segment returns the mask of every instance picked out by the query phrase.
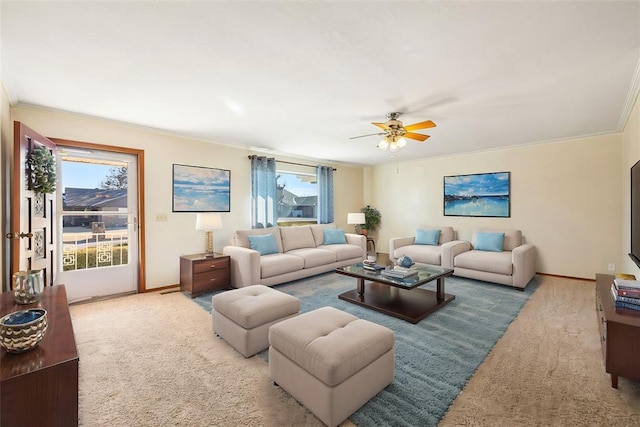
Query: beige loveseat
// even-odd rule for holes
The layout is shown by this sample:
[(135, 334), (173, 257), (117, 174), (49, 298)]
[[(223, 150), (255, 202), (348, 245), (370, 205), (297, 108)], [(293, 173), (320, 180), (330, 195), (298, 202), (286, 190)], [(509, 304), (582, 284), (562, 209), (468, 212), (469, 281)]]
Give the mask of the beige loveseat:
[(419, 264), (425, 264), (436, 265), (448, 268), (453, 268), (453, 260), (456, 255), (464, 251), (468, 251), (470, 248), (469, 242), (456, 240), (456, 231), (451, 227), (420, 226), (421, 230), (440, 230), (440, 233), (437, 245), (423, 244), (416, 244), (416, 236), (390, 238), (389, 249), (390, 259), (395, 263), (401, 256), (408, 256), (415, 262)]
[[(336, 229), (335, 224), (323, 224), (286, 227), (274, 227), (259, 229), (242, 230), (235, 233), (232, 245), (223, 248), (223, 253), (230, 256), (231, 281), (232, 285), (237, 288), (259, 284), (270, 286), (330, 271), (336, 268), (360, 262), (366, 257), (366, 236), (345, 233), (345, 243), (337, 244), (325, 244), (324, 237), (324, 229)], [(257, 250), (252, 249), (248, 236), (264, 236), (272, 234), (277, 246), (277, 252), (263, 255)]]
[[(534, 246), (530, 244), (524, 244), (521, 231), (512, 229), (477, 229), (473, 232), (472, 240), (469, 244), (469, 250), (456, 255), (453, 260), (454, 270), (454, 275), (512, 286), (523, 290), (535, 275), (536, 269), (536, 251)], [(477, 250), (478, 233), (504, 233), (501, 251)]]

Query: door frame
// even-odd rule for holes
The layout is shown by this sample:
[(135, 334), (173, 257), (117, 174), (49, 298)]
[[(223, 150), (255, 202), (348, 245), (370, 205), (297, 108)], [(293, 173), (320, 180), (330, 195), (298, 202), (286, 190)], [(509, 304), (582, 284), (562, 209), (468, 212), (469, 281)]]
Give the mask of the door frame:
[(145, 255), (146, 251), (145, 246), (145, 222), (144, 171), (144, 150), (100, 144), (78, 141), (56, 138), (48, 138), (60, 147), (77, 148), (129, 154), (137, 157), (137, 183), (138, 203), (137, 207), (138, 213), (138, 261), (137, 270), (138, 268), (137, 287), (139, 293), (146, 292), (146, 266)]

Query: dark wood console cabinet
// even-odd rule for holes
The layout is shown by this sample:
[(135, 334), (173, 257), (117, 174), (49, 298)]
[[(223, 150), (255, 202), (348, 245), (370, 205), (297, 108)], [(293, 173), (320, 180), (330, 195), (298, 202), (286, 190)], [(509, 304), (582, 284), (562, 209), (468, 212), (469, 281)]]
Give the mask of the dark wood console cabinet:
[(614, 279), (614, 275), (596, 274), (596, 305), (602, 350), (606, 372), (611, 374), (611, 383), (614, 388), (618, 388), (618, 377), (621, 376), (636, 381), (640, 381), (640, 311), (620, 308), (615, 308), (611, 287)]
[(78, 368), (79, 359), (64, 285), (46, 286), (38, 303), (23, 305), (15, 304), (12, 292), (5, 292), (0, 295), (0, 317), (12, 312), (37, 307), (47, 309), (48, 328), (45, 336), (36, 348), (23, 353), (13, 354), (0, 349), (0, 425), (13, 427), (26, 426), (78, 426)]
[(203, 254), (187, 255), (180, 257), (180, 289), (189, 293), (192, 298), (200, 294), (230, 287), (230, 257), (226, 255), (216, 253), (211, 256), (207, 257)]

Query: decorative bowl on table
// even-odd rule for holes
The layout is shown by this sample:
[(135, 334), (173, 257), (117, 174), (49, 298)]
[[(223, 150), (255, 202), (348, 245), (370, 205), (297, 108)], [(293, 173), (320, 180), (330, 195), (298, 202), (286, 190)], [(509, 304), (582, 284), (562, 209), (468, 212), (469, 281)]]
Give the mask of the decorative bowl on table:
[(405, 256), (400, 257), (397, 261), (397, 265), (401, 267), (408, 268), (409, 268), (415, 264), (412, 259), (408, 256), (405, 255)]
[(47, 319), (47, 310), (40, 308), (31, 308), (33, 309), (22, 310), (10, 313), (0, 319), (0, 346), (10, 353), (21, 353), (35, 348), (44, 337), (46, 333), (48, 324)]

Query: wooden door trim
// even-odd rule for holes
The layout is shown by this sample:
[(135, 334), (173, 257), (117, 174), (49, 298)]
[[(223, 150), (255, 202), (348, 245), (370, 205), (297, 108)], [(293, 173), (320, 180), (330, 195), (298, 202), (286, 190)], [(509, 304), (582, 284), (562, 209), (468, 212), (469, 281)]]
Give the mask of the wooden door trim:
[(138, 293), (146, 292), (146, 260), (145, 256), (146, 250), (145, 241), (145, 219), (144, 186), (144, 150), (100, 144), (78, 141), (56, 138), (48, 138), (60, 147), (80, 148), (127, 154), (133, 155), (137, 157), (137, 167), (138, 217)]
[[(55, 147), (53, 140), (40, 134), (19, 121), (13, 121), (13, 170), (11, 174), (12, 184), (11, 190), (10, 221), (11, 233), (21, 233), (21, 218), (20, 211), (22, 186), (27, 184), (21, 180), (23, 170), (25, 174), (25, 180), (30, 180), (30, 175), (26, 170), (26, 166), (23, 162), (22, 155), (22, 146), (23, 140), (27, 135), (24, 128), (28, 129), (29, 136), (35, 136), (37, 142), (54, 151)], [(21, 244), (19, 239), (11, 239), (11, 243), (9, 247), (10, 265), (10, 274), (20, 271), (20, 251), (17, 247)], [(55, 269), (53, 267), (50, 272), (51, 277), (46, 279), (50, 284), (54, 276)], [(11, 283), (9, 289), (13, 288)], [(57, 260), (49, 260), (54, 262)]]

